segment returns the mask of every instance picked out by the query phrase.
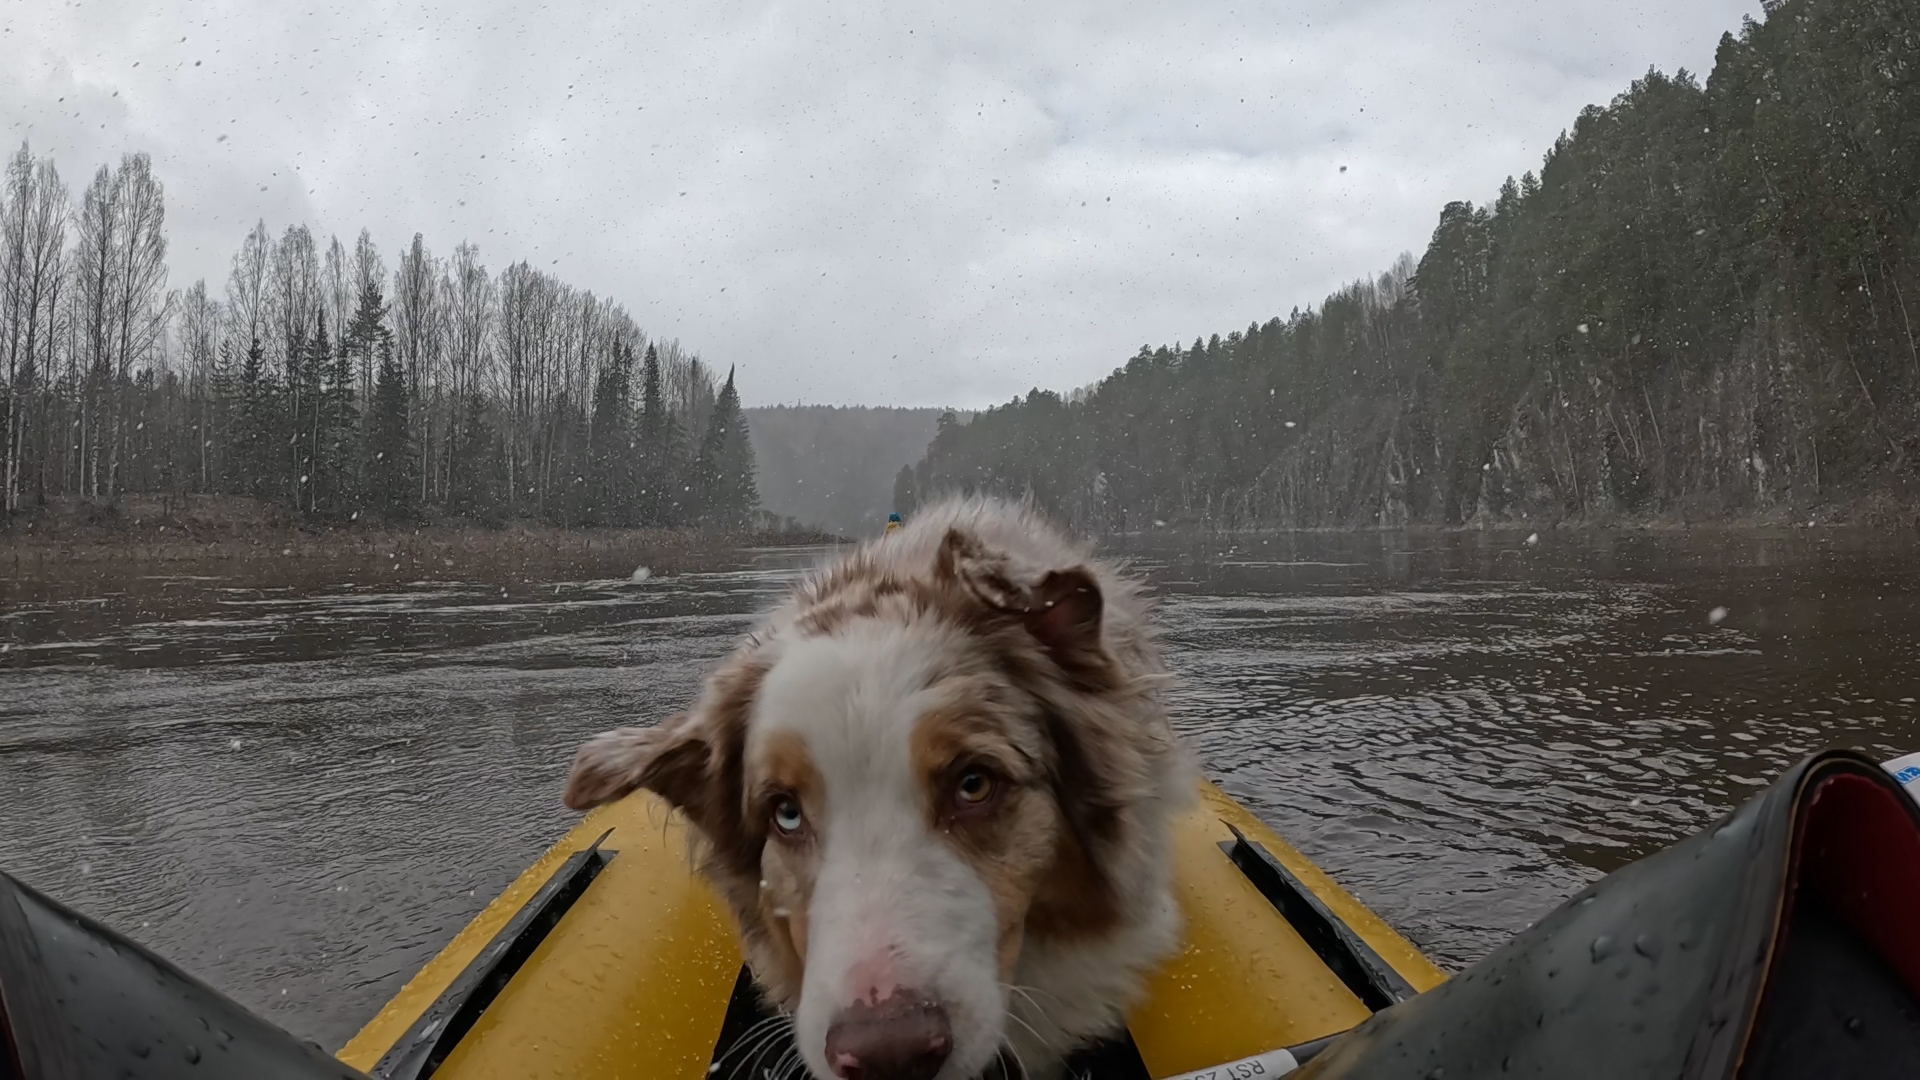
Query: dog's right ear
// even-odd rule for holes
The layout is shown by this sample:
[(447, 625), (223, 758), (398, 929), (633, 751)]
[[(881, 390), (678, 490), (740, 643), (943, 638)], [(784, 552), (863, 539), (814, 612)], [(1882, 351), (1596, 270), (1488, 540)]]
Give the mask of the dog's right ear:
[(713, 753), (712, 740), (696, 716), (678, 713), (652, 728), (620, 728), (597, 735), (580, 746), (574, 758), (563, 800), (570, 809), (585, 810), (616, 800), (639, 788), (650, 789), (693, 817), (703, 802)]

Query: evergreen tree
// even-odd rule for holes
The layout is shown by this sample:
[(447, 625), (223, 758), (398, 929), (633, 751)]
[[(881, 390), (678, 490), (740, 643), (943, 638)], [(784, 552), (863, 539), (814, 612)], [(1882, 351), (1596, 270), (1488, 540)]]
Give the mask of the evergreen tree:
[(232, 490), (258, 499), (274, 499), (284, 490), (282, 479), (284, 475), (282, 394), (268, 366), (264, 350), (256, 337), (250, 343), (239, 370), (235, 449), (229, 456)]
[[(362, 385), (370, 396), (377, 367), (380, 343), (391, 341), (392, 336), (386, 325), (388, 306), (384, 301), (381, 285), (377, 280), (369, 280), (359, 289), (354, 312), (343, 331), (341, 345), (349, 365), (356, 373), (357, 385)], [(356, 410), (357, 436), (364, 448), (370, 436), (367, 427), (369, 408)], [(368, 455), (362, 454), (362, 466)]]
[(687, 479), (681, 448), (683, 435), (665, 396), (661, 362), (654, 344), (649, 344), (643, 360), (641, 404), (638, 425), (636, 480), (638, 488), (636, 523), (655, 527), (677, 524), (685, 517)]
[(412, 468), (414, 458), (410, 437), (408, 392), (404, 373), (395, 357), (391, 338), (382, 336), (377, 343), (378, 364), (373, 399), (367, 421), (367, 459), (365, 465), (367, 501), (387, 517), (404, 517), (412, 511), (417, 481)]
[(228, 494), (236, 493), (236, 475), (238, 463), (234, 458), (241, 441), (238, 425), (242, 407), (241, 363), (233, 354), (233, 343), (228, 339), (218, 346), (209, 373), (207, 390), (211, 399), (208, 420), (197, 433), (203, 444), (201, 450), (210, 458), (213, 489)]
[(308, 512), (344, 517), (357, 506), (357, 414), (354, 399), (354, 370), (344, 342), (336, 351), (330, 343), (324, 312), (320, 316), (302, 368), (314, 383), (307, 400), (311, 403), (311, 425), (308, 430), (309, 458), (311, 465)]
[(697, 459), (696, 474), (698, 481), (695, 493), (699, 520), (705, 524), (728, 528), (744, 528), (750, 526), (759, 507), (751, 444), (734, 381), (734, 374), (731, 368), (714, 407)]
[(638, 449), (631, 419), (632, 352), (624, 342), (615, 343), (596, 380), (592, 405), (590, 448), (590, 488), (586, 519), (592, 525), (633, 525), (637, 517), (637, 479), (634, 465)]

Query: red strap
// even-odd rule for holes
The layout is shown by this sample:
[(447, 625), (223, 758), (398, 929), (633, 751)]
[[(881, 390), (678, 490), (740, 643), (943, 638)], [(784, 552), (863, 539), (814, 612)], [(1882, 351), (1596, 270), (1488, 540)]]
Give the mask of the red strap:
[(1803, 825), (1796, 888), (1810, 892), (1867, 940), (1900, 976), (1910, 990), (1920, 997), (1920, 830), (1903, 795), (1861, 776), (1844, 774), (1824, 780), (1814, 794)]

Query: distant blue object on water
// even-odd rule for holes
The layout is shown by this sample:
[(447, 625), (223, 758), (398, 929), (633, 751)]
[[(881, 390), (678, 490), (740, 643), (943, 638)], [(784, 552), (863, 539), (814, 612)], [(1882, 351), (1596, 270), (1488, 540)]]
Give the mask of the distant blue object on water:
[(900, 523), (902, 519), (900, 514), (896, 512), (889, 514), (888, 519), (889, 523)]

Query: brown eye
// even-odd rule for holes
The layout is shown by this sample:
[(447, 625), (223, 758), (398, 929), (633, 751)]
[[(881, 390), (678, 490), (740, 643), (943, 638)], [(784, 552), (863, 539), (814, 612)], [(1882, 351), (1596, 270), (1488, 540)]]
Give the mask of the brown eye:
[(774, 826), (783, 834), (791, 836), (799, 833), (806, 824), (799, 802), (791, 796), (782, 796), (774, 802), (771, 816)]
[(987, 770), (980, 768), (970, 768), (961, 774), (956, 784), (954, 793), (957, 804), (963, 809), (976, 807), (984, 804), (994, 795), (997, 786), (995, 777)]

